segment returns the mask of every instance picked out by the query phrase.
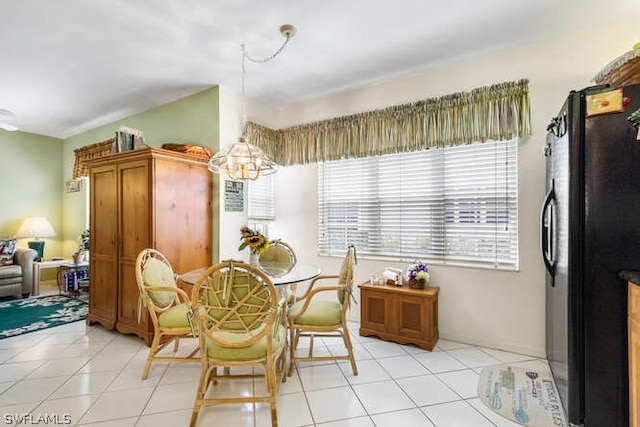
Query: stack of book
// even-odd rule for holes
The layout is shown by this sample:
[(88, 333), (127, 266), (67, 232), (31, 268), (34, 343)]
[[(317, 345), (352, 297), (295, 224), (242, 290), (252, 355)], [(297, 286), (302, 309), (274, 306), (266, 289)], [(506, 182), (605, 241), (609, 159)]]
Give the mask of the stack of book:
[(142, 148), (146, 147), (144, 140), (142, 131), (124, 126), (121, 126), (115, 134), (112, 152), (118, 153)]

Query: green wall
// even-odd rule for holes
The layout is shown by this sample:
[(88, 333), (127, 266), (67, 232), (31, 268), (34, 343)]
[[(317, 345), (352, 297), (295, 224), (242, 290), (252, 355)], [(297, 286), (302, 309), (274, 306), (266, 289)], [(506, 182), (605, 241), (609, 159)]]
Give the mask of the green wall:
[[(74, 149), (83, 146), (93, 144), (113, 137), (119, 126), (125, 125), (142, 131), (147, 145), (159, 148), (163, 143), (186, 143), (210, 147), (216, 152), (219, 146), (220, 120), (219, 89), (217, 86), (155, 108), (68, 138), (64, 141), (63, 158), (63, 175), (65, 180), (70, 179), (73, 173)], [(87, 223), (86, 212), (86, 187), (81, 193), (63, 194), (63, 222), (64, 253), (70, 255), (77, 247), (77, 238)], [(212, 261), (218, 260), (219, 234), (219, 222), (217, 213), (219, 209), (218, 177), (214, 176), (212, 203), (213, 218)]]
[[(62, 199), (64, 191), (64, 184), (61, 166), (63, 157), (63, 140), (19, 131), (11, 132), (0, 130), (0, 156), (2, 163), (0, 171), (0, 237), (12, 237), (23, 219), (30, 216), (44, 216), (49, 219), (58, 235), (57, 237), (45, 239), (45, 257), (57, 256), (61, 249), (60, 239), (63, 233), (63, 220)], [(18, 246), (27, 247), (27, 238), (19, 241)]]

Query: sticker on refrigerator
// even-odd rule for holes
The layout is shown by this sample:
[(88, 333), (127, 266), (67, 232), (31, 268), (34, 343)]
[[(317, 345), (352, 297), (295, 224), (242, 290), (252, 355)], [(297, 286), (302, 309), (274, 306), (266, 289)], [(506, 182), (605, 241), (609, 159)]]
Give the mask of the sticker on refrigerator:
[(622, 88), (596, 94), (587, 95), (586, 100), (586, 117), (590, 117), (603, 114), (622, 112), (624, 110), (623, 103), (623, 93)]

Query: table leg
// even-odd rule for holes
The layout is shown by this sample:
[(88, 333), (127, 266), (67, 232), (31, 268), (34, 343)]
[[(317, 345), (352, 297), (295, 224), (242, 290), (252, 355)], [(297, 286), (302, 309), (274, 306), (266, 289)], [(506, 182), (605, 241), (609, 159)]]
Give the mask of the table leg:
[(35, 296), (39, 295), (40, 275), (40, 268), (38, 263), (33, 263), (32, 286), (32, 291), (30, 295)]

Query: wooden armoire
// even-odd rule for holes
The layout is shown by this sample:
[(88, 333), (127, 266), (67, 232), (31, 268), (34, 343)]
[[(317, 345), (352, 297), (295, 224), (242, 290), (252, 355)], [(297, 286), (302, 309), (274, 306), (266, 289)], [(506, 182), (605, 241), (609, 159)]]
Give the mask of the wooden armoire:
[(88, 325), (96, 322), (108, 329), (115, 329), (121, 333), (139, 335), (149, 346), (153, 337), (153, 326), (145, 309), (138, 323), (138, 289), (135, 276), (135, 263), (138, 254), (145, 248), (153, 248), (163, 253), (171, 263), (174, 271), (179, 274), (198, 268), (211, 265), (212, 215), (212, 180), (205, 161), (190, 155), (157, 148), (146, 148), (108, 156), (89, 162), (90, 202), (90, 305), (86, 321)]

